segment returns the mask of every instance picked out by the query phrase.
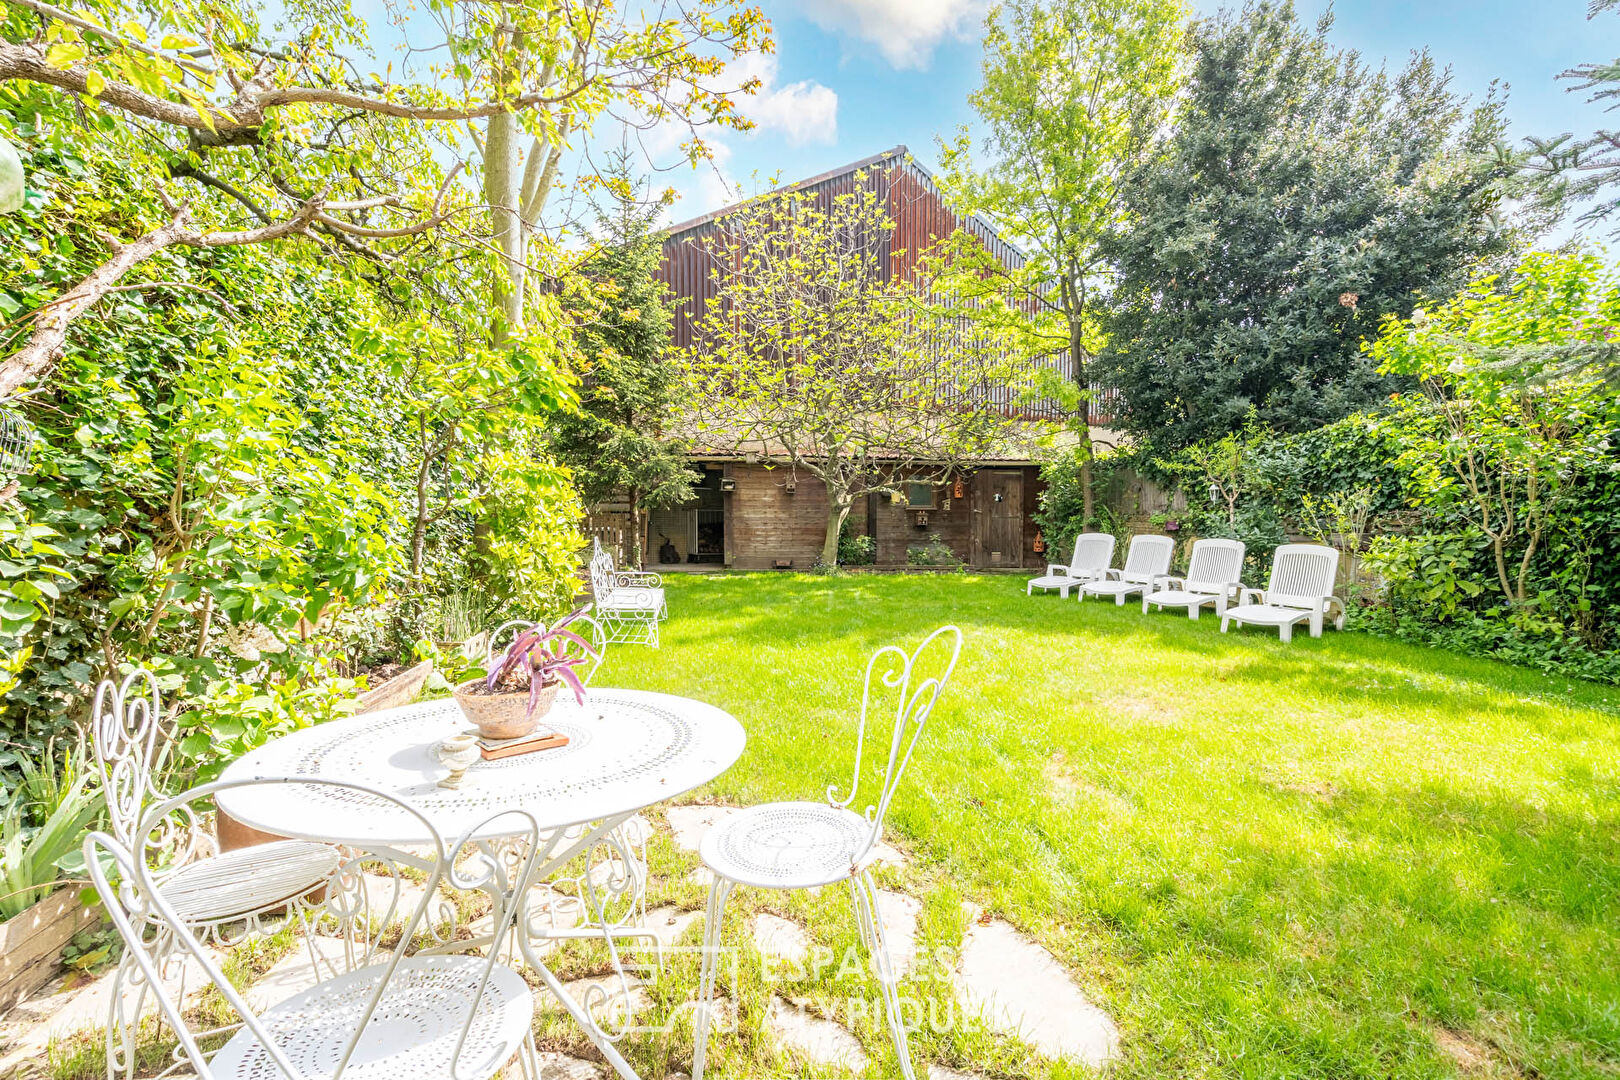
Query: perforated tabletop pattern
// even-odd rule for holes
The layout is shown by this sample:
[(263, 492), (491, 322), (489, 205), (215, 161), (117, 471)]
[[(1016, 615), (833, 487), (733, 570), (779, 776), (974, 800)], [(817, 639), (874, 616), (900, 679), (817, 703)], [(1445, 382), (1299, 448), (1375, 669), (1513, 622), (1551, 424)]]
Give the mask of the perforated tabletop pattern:
[[(453, 700), (424, 703), (331, 722), (294, 732), (244, 756), (225, 770), (227, 780), (283, 776), (313, 776), (357, 782), (388, 792), (417, 808), (450, 841), (504, 810), (526, 810), (545, 829), (604, 819), (670, 799), (715, 778), (740, 756), (746, 737), (737, 719), (716, 707), (678, 696), (631, 690), (592, 689), (583, 708), (572, 700), (559, 700), (543, 723), (570, 737), (566, 747), (474, 764), (457, 790), (437, 786), (448, 771), (434, 753), (440, 740), (472, 727)], [(418, 844), (432, 842), (420, 822), (396, 807), (356, 791), (313, 785), (289, 785), (226, 790), (218, 795), (221, 808), (244, 824), (279, 835), (351, 843)], [(521, 830), (522, 824), (510, 817), (480, 830), (479, 838), (492, 838)]]

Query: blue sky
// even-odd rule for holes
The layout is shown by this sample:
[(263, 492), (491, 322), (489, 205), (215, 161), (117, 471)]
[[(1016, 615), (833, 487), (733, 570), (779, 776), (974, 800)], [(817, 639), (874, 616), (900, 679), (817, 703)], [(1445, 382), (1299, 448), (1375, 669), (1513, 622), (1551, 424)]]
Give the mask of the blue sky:
[[(978, 81), (983, 0), (763, 0), (776, 32), (777, 54), (750, 61), (748, 72), (765, 78), (764, 91), (746, 107), (760, 123), (758, 131), (722, 138), (719, 177), (712, 168), (695, 175), (683, 168), (662, 177), (683, 195), (671, 216), (678, 220), (704, 213), (726, 201), (722, 179), (755, 190), (754, 176), (795, 180), (903, 143), (930, 168), (937, 160), (935, 138), (973, 119), (966, 98)], [(1578, 63), (1620, 56), (1620, 14), (1587, 21), (1585, 0), (1340, 0), (1331, 39), (1397, 68), (1413, 50), (1428, 47), (1441, 65), (1451, 66), (1459, 90), (1478, 97), (1498, 78), (1509, 85), (1508, 110), (1513, 137), (1620, 125), (1620, 114), (1607, 116), (1555, 81), (1556, 74)], [(1313, 21), (1328, 5), (1327, 0), (1298, 0), (1301, 16)], [(1218, 10), (1219, 0), (1195, 0), (1200, 14)]]

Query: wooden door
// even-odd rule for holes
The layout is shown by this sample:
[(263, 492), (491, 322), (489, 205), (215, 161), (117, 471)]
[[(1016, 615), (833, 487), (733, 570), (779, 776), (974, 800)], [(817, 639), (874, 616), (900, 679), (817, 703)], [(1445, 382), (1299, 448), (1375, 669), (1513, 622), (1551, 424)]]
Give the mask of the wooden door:
[(975, 476), (974, 521), (974, 546), (977, 565), (984, 568), (1022, 567), (1023, 475), (1019, 471), (983, 470)]

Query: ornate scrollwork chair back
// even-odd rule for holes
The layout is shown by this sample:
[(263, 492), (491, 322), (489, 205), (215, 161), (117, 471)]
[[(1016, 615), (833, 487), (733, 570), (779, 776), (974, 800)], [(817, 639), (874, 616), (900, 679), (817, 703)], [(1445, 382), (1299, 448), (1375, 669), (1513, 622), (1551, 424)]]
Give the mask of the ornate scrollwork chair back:
[[(873, 829), (859, 857), (864, 857), (880, 839), (883, 819), (928, 719), (959, 659), (963, 638), (959, 628), (948, 625), (931, 632), (910, 655), (896, 645), (883, 646), (871, 655), (866, 669), (851, 784), (848, 793), (840, 798), (837, 785), (828, 786), (827, 799), (831, 805), (849, 808), (861, 789), (863, 752), (867, 741), (867, 729), (875, 702), (892, 696), (894, 713), (883, 777), (876, 801), (863, 810)], [(925, 673), (930, 661), (935, 665), (932, 673)]]
[(140, 667), (120, 680), (104, 679), (97, 688), (90, 717), (92, 746), (100, 773), (111, 833), (126, 847), (133, 847), (135, 831), (148, 800), (163, 797), (156, 789), (153, 775), (159, 730), (163, 719), (160, 692), (156, 677), (149, 671)]
[[(137, 971), (137, 981), (156, 996), (159, 1010), (179, 1042), (177, 1054), (203, 1078), (340, 1078), (351, 1064), (363, 1063), (379, 1076), (433, 1080), (488, 1080), (518, 1054), (524, 1054), (526, 1075), (538, 1075), (531, 1033), (534, 998), (522, 978), (499, 962), (499, 956), (417, 954), (441, 880), (459, 888), (482, 888), (503, 874), (527, 875), (532, 868), (539, 832), (532, 817), (514, 810), (498, 813), (526, 841), (505, 854), (471, 839), (489, 823), (476, 826), (457, 842), (447, 842), (416, 809), (381, 790), (323, 778), (291, 777), (214, 782), (152, 806), (142, 819), (134, 849), (103, 833), (93, 833), (84, 844), (90, 875)], [(294, 786), (344, 789), (347, 797), (383, 800), (394, 814), (410, 816), (433, 841), (426, 856), (387, 849), (357, 850), (330, 872), (313, 904), (366, 941), (362, 962), (261, 1009), (230, 982), (184, 912), (176, 907), (167, 884), (133, 853), (177, 806), (207, 799), (234, 788)], [(356, 900), (353, 878), (380, 865), (399, 871), (408, 864), (425, 873), (421, 895), (397, 927), (375, 918), (354, 918), (367, 904)], [(213, 984), (235, 1021), (210, 1027), (196, 1010), (184, 1008), (184, 984), (173, 976), (175, 958)], [(126, 1013), (120, 1039), (109, 1030), (108, 1045), (120, 1060), (132, 1049), (141, 1009)], [(517, 909), (509, 906), (495, 932), (509, 934)]]

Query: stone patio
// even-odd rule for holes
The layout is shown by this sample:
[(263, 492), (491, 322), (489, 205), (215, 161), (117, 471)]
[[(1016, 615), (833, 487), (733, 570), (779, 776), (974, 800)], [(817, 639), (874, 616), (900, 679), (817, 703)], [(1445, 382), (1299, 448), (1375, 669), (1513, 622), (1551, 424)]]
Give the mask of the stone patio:
[[(967, 1017), (980, 1020), (993, 1032), (1018, 1039), (1048, 1058), (1067, 1058), (1097, 1069), (1117, 1056), (1120, 1035), (1112, 1020), (1086, 997), (1055, 957), (1003, 920), (983, 917), (977, 908), (968, 907), (968, 928), (950, 982)], [(112, 982), (107, 974), (95, 979), (62, 979), (0, 1022), (0, 1080), (21, 1080), (43, 1075), (46, 1051), (52, 1041), (103, 1024)], [(780, 991), (771, 999), (766, 1026), (787, 1056), (825, 1071), (859, 1073), (869, 1061), (866, 1049), (850, 1030), (809, 1001), (795, 1000)], [(789, 977), (812, 957), (813, 940), (806, 927), (784, 916), (762, 911), (749, 919), (750, 935), (761, 954), (777, 963), (779, 977)], [(898, 975), (915, 970), (922, 903), (903, 892), (879, 890), (879, 911)], [(263, 1007), (305, 988), (314, 981), (309, 942), (302, 940), (245, 991), (253, 1005)], [(720, 806), (681, 806), (666, 810), (671, 839), (684, 851), (695, 852), (703, 834), (733, 811)], [(645, 924), (663, 947), (695, 943), (703, 912), (666, 905), (648, 911)], [(554, 1053), (544, 1053), (541, 1074), (547, 1080), (596, 1080), (607, 1075), (600, 1065)], [(979, 1080), (978, 1075), (930, 1064), (928, 1080)], [(335, 941), (317, 938), (313, 947), (324, 959), (339, 960)], [(896, 866), (904, 866), (904, 854), (886, 844), (880, 857)], [(633, 979), (631, 1009), (641, 1011), (649, 1000)], [(367, 882), (380, 897), (393, 889), (394, 881)], [(558, 1007), (544, 989), (536, 993), (539, 1008)], [(569, 985), (581, 991), (603, 979), (580, 979)], [(198, 985), (198, 971), (187, 973), (187, 988)]]

